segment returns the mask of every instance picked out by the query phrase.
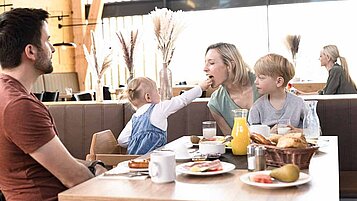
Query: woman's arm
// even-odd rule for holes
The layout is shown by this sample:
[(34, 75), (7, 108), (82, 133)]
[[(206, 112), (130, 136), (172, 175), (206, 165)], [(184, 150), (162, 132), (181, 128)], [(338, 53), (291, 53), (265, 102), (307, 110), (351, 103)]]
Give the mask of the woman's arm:
[(220, 129), (224, 135), (230, 135), (232, 130), (225, 120), (221, 115), (214, 112), (215, 111), (210, 110), (211, 113), (213, 117), (218, 125)]

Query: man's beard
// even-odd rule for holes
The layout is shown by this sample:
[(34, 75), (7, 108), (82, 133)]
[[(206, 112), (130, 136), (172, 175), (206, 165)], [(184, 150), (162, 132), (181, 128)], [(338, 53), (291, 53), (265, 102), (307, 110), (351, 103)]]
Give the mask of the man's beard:
[(48, 74), (53, 72), (53, 68), (51, 60), (47, 58), (45, 52), (41, 49), (39, 48), (38, 56), (35, 62), (34, 67), (38, 70), (40, 70), (44, 74)]

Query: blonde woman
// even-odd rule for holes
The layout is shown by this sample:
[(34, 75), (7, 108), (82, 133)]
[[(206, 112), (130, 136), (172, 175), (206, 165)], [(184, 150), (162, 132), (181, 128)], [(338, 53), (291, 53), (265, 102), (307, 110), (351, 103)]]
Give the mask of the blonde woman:
[(348, 66), (346, 59), (340, 55), (337, 46), (333, 45), (324, 46), (320, 53), (320, 60), (321, 66), (324, 66), (329, 73), (328, 79), (325, 88), (322, 90), (317, 92), (307, 93), (298, 90), (298, 94), (337, 94), (356, 94), (357, 92), (356, 86), (349, 73)]
[(192, 89), (178, 96), (174, 97), (170, 100), (160, 101), (160, 96), (155, 82), (149, 78), (145, 77), (138, 77), (129, 82), (126, 95), (129, 101), (136, 111), (123, 130), (118, 138), (119, 145), (123, 147), (127, 147), (128, 154), (145, 154), (166, 144), (167, 142), (167, 128), (168, 124), (167, 119), (169, 116), (193, 101), (196, 98), (200, 97), (203, 91), (207, 89), (212, 83), (211, 79), (207, 79)]
[(208, 106), (212, 115), (223, 133), (225, 135), (231, 134), (234, 120), (232, 110), (241, 108), (244, 109), (250, 109), (256, 99), (260, 96), (254, 83), (255, 79), (255, 75), (251, 71), (247, 64), (244, 61), (241, 55), (235, 46), (235, 45), (227, 43), (218, 43), (211, 45), (207, 48), (205, 56), (205, 64), (204, 71), (209, 78), (212, 79), (212, 87), (214, 88), (219, 87), (211, 96)]

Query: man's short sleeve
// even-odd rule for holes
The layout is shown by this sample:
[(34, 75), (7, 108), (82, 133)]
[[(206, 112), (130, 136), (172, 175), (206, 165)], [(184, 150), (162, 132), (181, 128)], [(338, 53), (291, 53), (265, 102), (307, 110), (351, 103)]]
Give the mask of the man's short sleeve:
[(35, 151), (42, 146), (51, 140), (56, 134), (54, 127), (53, 121), (49, 112), (47, 108), (42, 104), (28, 98), (19, 98), (9, 103), (6, 108), (4, 112), (4, 120), (6, 136), (22, 150), (26, 153), (31, 153)]

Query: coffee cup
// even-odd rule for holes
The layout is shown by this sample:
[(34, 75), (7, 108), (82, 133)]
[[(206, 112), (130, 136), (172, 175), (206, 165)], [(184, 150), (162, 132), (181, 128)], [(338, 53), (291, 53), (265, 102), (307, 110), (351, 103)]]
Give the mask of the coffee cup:
[(166, 183), (175, 181), (176, 175), (176, 166), (175, 153), (171, 151), (155, 151), (150, 155), (149, 170), (149, 174), (151, 178), (151, 181), (155, 183)]
[(191, 158), (186, 145), (184, 143), (180, 143), (180, 145), (179, 143), (175, 149), (175, 156), (176, 160), (190, 159)]
[(283, 135), (288, 133), (291, 129), (289, 126), (290, 124), (290, 119), (280, 119), (279, 121), (278, 119), (277, 130), (278, 134)]
[(263, 136), (268, 138), (270, 135), (270, 127), (266, 125), (251, 125), (249, 128), (250, 132), (253, 133), (257, 133), (263, 135)]

